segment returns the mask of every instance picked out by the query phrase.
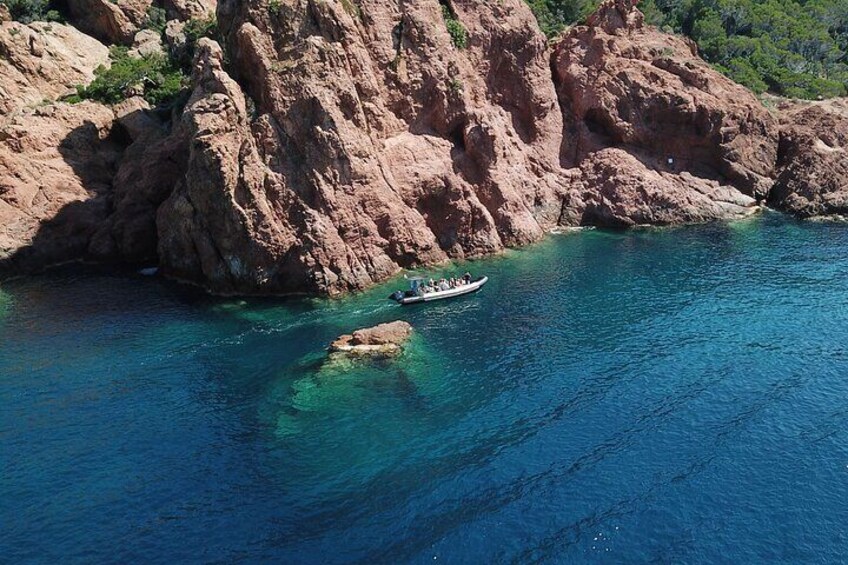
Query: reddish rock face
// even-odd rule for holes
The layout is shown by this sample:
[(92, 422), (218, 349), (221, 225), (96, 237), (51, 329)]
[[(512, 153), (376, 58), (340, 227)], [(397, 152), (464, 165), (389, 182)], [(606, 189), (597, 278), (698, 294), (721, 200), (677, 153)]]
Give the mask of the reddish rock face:
[(108, 48), (68, 25), (53, 23), (36, 22), (26, 25), (15, 22), (0, 23), (0, 119), (28, 107), (35, 107), (64, 95), (75, 92), (75, 85), (89, 83), (94, 77), (94, 71), (99, 65), (108, 63)]
[(848, 216), (848, 104), (844, 99), (820, 103), (789, 105), (784, 108), (781, 119), (782, 126), (779, 162), (780, 175), (768, 200), (771, 205), (803, 218), (832, 215)]
[(689, 41), (643, 25), (642, 16), (627, 0), (607, 0), (590, 19), (590, 25), (571, 28), (556, 46), (553, 61), (560, 102), (562, 106), (568, 143), (564, 156), (567, 162), (578, 163), (588, 155), (605, 148), (615, 147), (633, 154), (649, 169), (671, 173), (686, 171), (697, 177), (734, 186), (746, 194), (760, 198), (766, 195), (771, 185), (777, 149), (778, 123), (751, 93), (713, 70), (697, 56), (696, 47)]
[(83, 103), (75, 106), (60, 104), (21, 113), (6, 121), (0, 132), (0, 263), (7, 270), (33, 270), (45, 265), (77, 259), (85, 255), (91, 237), (108, 216), (111, 182), (123, 147), (110, 141), (114, 115), (110, 109), (95, 103)]
[(573, 29), (556, 48), (552, 81), (549, 51), (527, 7), (519, 0), (456, 0), (449, 5), (469, 33), (467, 50), (452, 46), (438, 1), (361, 0), (357, 3), (287, 0), (278, 3), (222, 1), (218, 12), (235, 78), (224, 72), (218, 47), (204, 42), (197, 65), (196, 89), (183, 119), (193, 143), (185, 182), (159, 212), (159, 255), (166, 273), (226, 293), (311, 292), (334, 293), (363, 288), (405, 267), (479, 255), (534, 241), (555, 225), (625, 226), (647, 223), (666, 224), (738, 217), (752, 212), (754, 200), (766, 191), (777, 151), (776, 123), (755, 98), (696, 59), (690, 44), (643, 27), (640, 14), (625, 3), (605, 2), (588, 27)]
[[(45, 48), (2, 35), (10, 24), (0, 24), (0, 47), (15, 55), (0, 71), (15, 78), (3, 113), (10, 115), (0, 128), (0, 219), (4, 220), (0, 267), (28, 270), (75, 258), (137, 262), (159, 261), (164, 273), (219, 293), (256, 294), (303, 292), (334, 294), (366, 287), (407, 267), (482, 255), (531, 242), (556, 226), (674, 224), (740, 217), (752, 213), (780, 175), (768, 202), (804, 217), (845, 211), (845, 110), (838, 103), (786, 110), (781, 124), (748, 92), (699, 61), (693, 44), (643, 25), (641, 14), (625, 0), (606, 0), (585, 26), (572, 28), (550, 49), (523, 0), (450, 0), (450, 10), (468, 31), (467, 48), (453, 46), (438, 0), (258, 0), (221, 2), (218, 13), (228, 57), (216, 42), (198, 42), (191, 99), (173, 124), (161, 123), (139, 99), (114, 107), (55, 104), (17, 114), (41, 91), (60, 92), (92, 68), (105, 47), (78, 55), (86, 64), (45, 76), (38, 71), (46, 64), (61, 69), (82, 40), (63, 31)], [(201, 0), (166, 4), (170, 11), (206, 13), (215, 3)], [(171, 21), (167, 44), (179, 44), (180, 26)], [(149, 5), (106, 2), (120, 10)]]
[(277, 4), (224, 2), (219, 9), (220, 24), (226, 35), (233, 65), (250, 101), (249, 110), (241, 87), (222, 70), (220, 50), (205, 41), (198, 62), (197, 87), (183, 119), (194, 138), (185, 184), (159, 212), (160, 256), (166, 272), (222, 292), (284, 292), (300, 290), (333, 293), (365, 287), (405, 267), (488, 253), (536, 240), (556, 217), (560, 207), (552, 195), (560, 184), (558, 156), (562, 126), (549, 73), (546, 44), (522, 0), (454, 2), (456, 14), (470, 32), (467, 50), (452, 47), (437, 0), (414, 2), (364, 0), (358, 3), (286, 0)]
[(135, 35), (144, 24), (148, 10), (153, 3), (152, 0), (67, 0), (67, 6), (72, 23), (82, 31), (104, 42), (131, 45)]
[(202, 19), (214, 16), (216, 11), (217, 4), (217, 0), (165, 0), (164, 5), (166, 12), (168, 18), (183, 21), (194, 19)]

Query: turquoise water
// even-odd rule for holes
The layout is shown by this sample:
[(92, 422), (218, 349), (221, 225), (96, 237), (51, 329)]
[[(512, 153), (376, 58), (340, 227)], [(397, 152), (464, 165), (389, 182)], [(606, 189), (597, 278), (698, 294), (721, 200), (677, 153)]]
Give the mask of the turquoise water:
[[(482, 293), (453, 301), (403, 309), (385, 300), (393, 284), (344, 300), (216, 300), (160, 280), (124, 275), (55, 274), (4, 284), (0, 299), (0, 550), (8, 561), (377, 563), (686, 562), (845, 562), (848, 553), (848, 226), (795, 222), (770, 214), (751, 221), (676, 229), (563, 234), (528, 249), (471, 265), (492, 279)], [(327, 362), (322, 350), (338, 333), (397, 318), (409, 320), (418, 331), (406, 355), (392, 363)]]

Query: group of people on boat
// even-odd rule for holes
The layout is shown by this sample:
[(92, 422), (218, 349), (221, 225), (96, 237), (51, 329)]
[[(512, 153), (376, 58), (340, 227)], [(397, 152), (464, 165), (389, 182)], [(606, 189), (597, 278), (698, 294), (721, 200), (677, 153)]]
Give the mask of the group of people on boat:
[(442, 278), (437, 281), (431, 278), (427, 283), (420, 286), (419, 288), (421, 292), (425, 294), (427, 293), (445, 291), (467, 285), (472, 282), (471, 273), (467, 272), (461, 277)]

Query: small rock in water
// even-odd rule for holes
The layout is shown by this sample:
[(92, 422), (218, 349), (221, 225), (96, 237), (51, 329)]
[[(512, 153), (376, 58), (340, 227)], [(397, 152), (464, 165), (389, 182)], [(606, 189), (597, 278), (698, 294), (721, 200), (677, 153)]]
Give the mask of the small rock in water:
[(328, 350), (332, 353), (344, 353), (354, 356), (375, 356), (379, 357), (395, 355), (402, 351), (403, 346), (412, 335), (412, 326), (403, 320), (382, 324), (369, 328), (357, 330), (350, 334), (342, 335), (331, 344)]

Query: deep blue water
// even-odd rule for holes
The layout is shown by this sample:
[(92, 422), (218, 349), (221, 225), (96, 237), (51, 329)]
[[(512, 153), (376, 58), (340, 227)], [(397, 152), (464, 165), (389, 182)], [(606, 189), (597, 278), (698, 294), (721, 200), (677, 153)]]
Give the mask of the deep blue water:
[[(848, 225), (795, 222), (769, 213), (752, 221), (675, 229), (563, 234), (535, 246), (470, 265), (492, 279), (481, 294), (449, 302), (402, 309), (383, 299), (393, 284), (344, 300), (239, 301), (207, 298), (170, 283), (127, 275), (55, 274), (4, 284), (0, 293), (0, 556), (10, 562), (282, 562), (291, 563), (772, 562), (846, 562), (848, 546)], [(327, 363), (322, 350), (336, 335), (358, 327), (399, 318), (411, 321), (418, 333), (405, 356), (393, 363)]]

